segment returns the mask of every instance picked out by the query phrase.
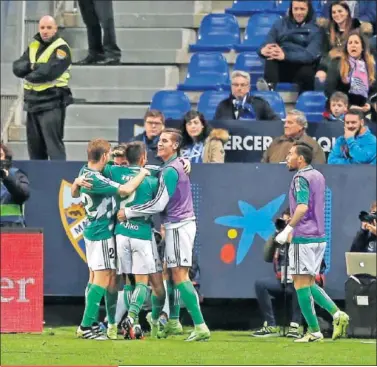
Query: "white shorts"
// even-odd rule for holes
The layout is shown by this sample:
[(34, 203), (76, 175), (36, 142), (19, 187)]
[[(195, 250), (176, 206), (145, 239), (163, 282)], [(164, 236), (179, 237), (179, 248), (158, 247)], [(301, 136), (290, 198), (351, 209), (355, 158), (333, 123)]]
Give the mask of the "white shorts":
[(116, 256), (115, 241), (113, 237), (106, 240), (92, 241), (84, 238), (86, 250), (87, 263), (90, 270), (95, 271), (111, 269), (116, 270)]
[(288, 274), (293, 275), (303, 275), (308, 274), (314, 276), (318, 274), (320, 270), (326, 247), (326, 242), (322, 242), (320, 243), (311, 243), (303, 244), (291, 243), (289, 247), (289, 263)]
[(162, 267), (158, 252), (156, 243), (152, 235), (152, 241), (132, 238), (118, 234), (116, 237), (117, 247), (118, 265), (117, 274), (129, 274), (144, 275), (157, 273), (162, 271)]
[(192, 255), (193, 249), (196, 233), (196, 221), (190, 221), (177, 228), (166, 228), (165, 241), (165, 259), (168, 268), (181, 267), (192, 267)]

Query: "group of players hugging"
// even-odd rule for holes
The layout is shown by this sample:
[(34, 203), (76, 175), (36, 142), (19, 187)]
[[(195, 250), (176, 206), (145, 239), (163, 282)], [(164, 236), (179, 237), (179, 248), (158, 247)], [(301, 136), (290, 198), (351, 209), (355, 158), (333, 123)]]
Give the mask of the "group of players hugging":
[[(179, 321), (180, 297), (194, 322), (194, 329), (185, 341), (206, 341), (210, 339), (210, 332), (203, 318), (197, 293), (189, 277), (189, 270), (192, 265), (192, 255), (196, 232), (196, 223), (189, 174), (191, 167), (189, 162), (179, 157), (179, 151), (182, 140), (179, 130), (167, 128), (161, 134), (157, 148), (157, 155), (164, 162), (160, 167), (147, 165), (147, 148), (143, 142), (132, 142), (124, 145), (120, 154), (114, 154), (108, 141), (101, 139), (90, 140), (87, 148), (88, 160), (73, 183), (71, 191), (73, 197), (80, 197), (85, 209), (88, 222), (84, 230), (84, 236), (89, 273), (84, 314), (80, 325), (77, 330), (77, 337), (98, 340), (117, 339), (119, 325), (114, 321), (118, 294), (118, 279), (121, 275), (125, 283), (124, 301), (129, 312), (120, 325), (125, 339), (138, 339), (141, 335), (138, 324), (138, 315), (149, 293), (149, 285), (152, 290), (151, 298), (152, 310), (147, 319), (151, 327), (150, 338), (161, 338), (184, 333)], [(289, 241), (289, 273), (293, 279), (302, 313), (308, 325), (308, 331), (303, 337), (297, 338), (294, 342), (318, 342), (323, 341), (314, 307), (314, 302), (332, 314), (334, 322), (333, 340), (345, 335), (349, 320), (348, 315), (339, 309), (324, 291), (316, 285), (315, 279), (324, 255), (326, 244), (324, 226), (325, 180), (323, 175), (311, 166), (313, 153), (312, 148), (304, 143), (297, 143), (291, 149), (287, 158), (287, 165), (290, 171), (297, 171), (292, 181), (289, 194), (291, 221), (275, 240), (282, 245)], [(160, 259), (154, 235), (152, 215), (159, 213), (165, 234), (165, 247), (164, 260)], [(105, 333), (98, 325), (99, 308), (103, 296), (105, 301), (108, 326)], [(162, 327), (158, 319), (165, 304), (166, 291), (169, 296), (170, 312), (168, 322)], [(169, 279), (165, 290), (162, 273), (162, 260), (168, 269)]]

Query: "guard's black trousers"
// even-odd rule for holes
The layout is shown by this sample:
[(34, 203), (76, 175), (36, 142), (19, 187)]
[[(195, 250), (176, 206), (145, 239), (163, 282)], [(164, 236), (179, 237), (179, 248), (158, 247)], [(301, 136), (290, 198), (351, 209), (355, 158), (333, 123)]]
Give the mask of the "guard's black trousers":
[(29, 156), (31, 160), (66, 160), (66, 153), (63, 140), (64, 134), (64, 126), (66, 111), (66, 107), (63, 107), (35, 113), (27, 112), (27, 140)]
[[(78, 2), (83, 20), (87, 28), (89, 55), (95, 57), (102, 54), (110, 58), (120, 59), (121, 55), (121, 52), (116, 43), (115, 25), (114, 22), (113, 5), (111, 0), (78, 0)], [(102, 37), (101, 26), (103, 33), (103, 43), (102, 41)]]

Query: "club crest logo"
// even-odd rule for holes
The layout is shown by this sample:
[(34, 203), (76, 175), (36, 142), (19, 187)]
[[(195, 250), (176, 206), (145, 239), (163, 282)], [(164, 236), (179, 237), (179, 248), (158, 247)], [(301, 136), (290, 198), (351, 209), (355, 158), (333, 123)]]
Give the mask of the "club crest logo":
[(87, 219), (85, 214), (85, 210), (81, 202), (80, 198), (72, 198), (71, 193), (71, 188), (72, 184), (67, 181), (62, 180), (59, 193), (59, 208), (61, 220), (66, 233), (72, 245), (81, 258), (86, 262), (85, 247), (83, 236), (83, 231), (87, 223)]

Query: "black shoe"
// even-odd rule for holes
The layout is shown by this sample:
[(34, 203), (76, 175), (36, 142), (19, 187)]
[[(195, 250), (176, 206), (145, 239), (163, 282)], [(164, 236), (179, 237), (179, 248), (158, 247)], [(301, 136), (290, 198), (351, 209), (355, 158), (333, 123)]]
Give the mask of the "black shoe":
[(286, 336), (288, 338), (292, 338), (297, 339), (302, 337), (302, 334), (300, 333), (299, 326), (298, 324), (292, 322), (290, 325), (288, 332)]
[(98, 65), (119, 65), (120, 63), (120, 59), (118, 58), (114, 58), (106, 57), (106, 58), (98, 62)]
[(124, 338), (125, 339), (131, 340), (136, 339), (135, 333), (133, 328), (133, 324), (128, 316), (122, 323), (122, 330)]
[(79, 61), (75, 64), (82, 65), (91, 65), (96, 64), (104, 60), (106, 58), (102, 55), (95, 56), (89, 55), (87, 57), (82, 60)]

